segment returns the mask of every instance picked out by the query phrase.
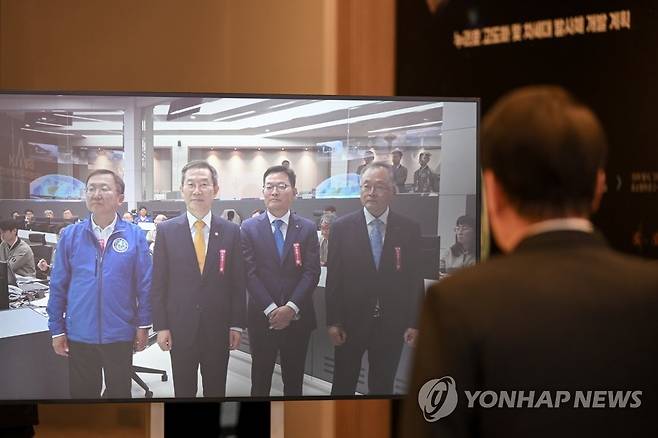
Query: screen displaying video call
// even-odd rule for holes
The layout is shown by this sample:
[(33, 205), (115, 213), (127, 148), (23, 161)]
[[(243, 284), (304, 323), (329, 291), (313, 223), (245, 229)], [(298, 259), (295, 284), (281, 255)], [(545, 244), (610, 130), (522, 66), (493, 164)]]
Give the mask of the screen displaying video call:
[(426, 287), (479, 260), (480, 232), (478, 149), (479, 103), (477, 99), (191, 94), (50, 94), (0, 93), (0, 192), (0, 400), (190, 400), (394, 397), (405, 394), (418, 332), (419, 311)]

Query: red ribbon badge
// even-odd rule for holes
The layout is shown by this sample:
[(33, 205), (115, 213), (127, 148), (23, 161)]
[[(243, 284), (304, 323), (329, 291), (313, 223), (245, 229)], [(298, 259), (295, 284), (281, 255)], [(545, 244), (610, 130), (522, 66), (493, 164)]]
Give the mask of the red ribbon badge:
[(302, 265), (301, 244), (296, 242), (297, 243), (293, 243), (293, 247), (295, 263), (296, 267), (301, 267)]
[(401, 247), (394, 247), (395, 252), (396, 270), (397, 272), (401, 271)]
[(226, 250), (224, 249), (220, 249), (219, 254), (219, 273), (223, 275), (225, 271), (226, 257)]

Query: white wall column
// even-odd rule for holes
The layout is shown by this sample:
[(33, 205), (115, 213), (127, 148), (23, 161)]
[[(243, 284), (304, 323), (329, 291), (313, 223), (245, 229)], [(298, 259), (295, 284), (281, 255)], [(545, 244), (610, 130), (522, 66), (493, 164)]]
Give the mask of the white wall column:
[(142, 167), (142, 121), (141, 112), (133, 100), (132, 105), (127, 106), (124, 110), (123, 143), (124, 145), (124, 180), (126, 185), (125, 194), (125, 200), (128, 204), (128, 208), (132, 209), (137, 207), (137, 202), (143, 200)]
[(153, 124), (153, 107), (152, 106), (141, 109), (142, 119), (141, 123), (143, 127), (142, 134), (142, 141), (144, 161), (143, 174), (143, 191), (144, 195), (141, 200), (152, 200), (154, 191), (154, 147)]
[(476, 104), (463, 102), (446, 102), (443, 107), (443, 118), (441, 148), (440, 201), (438, 228), (438, 233), (441, 237), (441, 246), (443, 250), (453, 243), (454, 233), (453, 229), (457, 218), (465, 213), (467, 195), (476, 194), (476, 150), (475, 146), (477, 139), (476, 125), (477, 121)]

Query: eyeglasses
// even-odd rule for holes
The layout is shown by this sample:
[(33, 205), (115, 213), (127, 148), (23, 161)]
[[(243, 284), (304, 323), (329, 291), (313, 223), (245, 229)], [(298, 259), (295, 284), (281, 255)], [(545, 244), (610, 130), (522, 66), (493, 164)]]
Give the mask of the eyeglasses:
[(212, 189), (213, 187), (210, 183), (204, 182), (199, 183), (197, 184), (190, 182), (186, 182), (184, 186), (186, 190), (193, 191), (197, 191), (195, 190), (203, 191), (207, 191)]
[(362, 192), (368, 192), (373, 191), (379, 193), (380, 193), (392, 190), (390, 186), (378, 184), (372, 185), (368, 183), (365, 183), (360, 186)]
[(457, 226), (453, 229), (455, 233), (462, 232), (472, 231), (473, 229), (472, 227), (468, 226)]
[(272, 193), (275, 189), (279, 191), (280, 192), (286, 191), (289, 187), (292, 187), (288, 184), (286, 183), (280, 183), (276, 184), (267, 184), (263, 187), (265, 192), (270, 193)]
[(103, 186), (97, 187), (92, 185), (85, 188), (85, 190), (86, 194), (91, 195), (98, 193), (102, 195), (104, 195), (112, 192), (113, 190), (110, 186), (106, 185), (101, 185)]

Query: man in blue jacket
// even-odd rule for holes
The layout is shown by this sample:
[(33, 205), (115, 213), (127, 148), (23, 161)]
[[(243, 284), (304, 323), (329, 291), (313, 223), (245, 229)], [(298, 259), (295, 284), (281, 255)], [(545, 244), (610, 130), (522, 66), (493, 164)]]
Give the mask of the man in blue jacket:
[(131, 398), (131, 374), (133, 349), (139, 351), (146, 347), (151, 319), (150, 293), (152, 266), (144, 233), (138, 226), (120, 220), (116, 211), (123, 201), (125, 185), (121, 178), (112, 171), (100, 169), (89, 174), (86, 183), (86, 204), (91, 213), (90, 218), (65, 228), (59, 241), (50, 284), (50, 295), (47, 308), (53, 347), (56, 353), (69, 358), (70, 395), (74, 399), (100, 398), (104, 373), (106, 392), (108, 398)]

